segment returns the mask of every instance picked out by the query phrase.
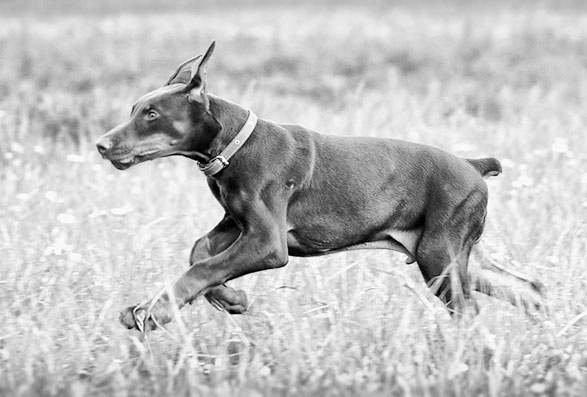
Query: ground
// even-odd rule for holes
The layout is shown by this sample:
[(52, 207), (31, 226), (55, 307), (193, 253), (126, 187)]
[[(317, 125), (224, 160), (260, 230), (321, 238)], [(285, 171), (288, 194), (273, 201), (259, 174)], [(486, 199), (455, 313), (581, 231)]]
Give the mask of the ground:
[[(449, 396), (584, 395), (587, 390), (586, 271), (587, 237), (587, 51), (587, 12), (580, 2), (495, 4), (451, 2), (383, 3), (379, 2), (311, 3), (206, 3), (201, 9), (183, 1), (168, 10), (135, 0), (125, 6), (109, 0), (104, 8), (76, 7), (73, 1), (57, 0), (52, 8), (41, 2), (3, 3), (0, 19), (0, 261), (0, 396), (244, 395), (410, 395)], [(415, 265), (405, 265), (401, 254), (379, 251), (352, 252), (311, 259), (292, 259), (285, 268), (256, 274), (231, 283), (247, 291), (252, 302), (249, 314), (233, 317), (217, 311), (200, 299), (164, 332), (152, 332), (147, 339), (118, 325), (118, 311), (150, 297), (185, 270), (191, 245), (223, 216), (194, 162), (179, 158), (161, 159), (120, 172), (100, 158), (92, 143), (106, 130), (127, 119), (135, 99), (164, 83), (180, 62), (203, 51), (213, 38), (218, 46), (208, 69), (209, 91), (253, 109), (262, 118), (295, 123), (330, 134), (392, 137), (436, 146), (464, 157), (496, 156), (503, 162), (504, 174), (488, 180), (490, 199), (486, 231), (471, 265), (486, 259), (531, 275), (546, 284), (548, 313), (530, 317), (510, 306), (479, 296), (480, 315), (455, 322), (424, 285)]]

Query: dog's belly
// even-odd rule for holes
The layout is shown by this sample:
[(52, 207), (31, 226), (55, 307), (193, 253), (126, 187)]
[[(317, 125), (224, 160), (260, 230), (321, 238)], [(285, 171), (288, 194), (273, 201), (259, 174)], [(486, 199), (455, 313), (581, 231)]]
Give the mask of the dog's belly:
[(346, 245), (339, 242), (329, 242), (327, 238), (320, 239), (315, 236), (311, 238), (304, 236), (294, 229), (289, 230), (287, 234), (288, 249), (289, 255), (304, 257), (325, 255), (327, 254), (352, 250), (375, 249), (382, 249), (391, 250), (403, 253), (407, 256), (406, 263), (413, 263), (415, 260), (417, 246), (422, 233), (422, 228), (418, 228), (411, 230), (398, 230), (394, 229), (384, 230), (375, 237), (365, 241), (357, 242)]

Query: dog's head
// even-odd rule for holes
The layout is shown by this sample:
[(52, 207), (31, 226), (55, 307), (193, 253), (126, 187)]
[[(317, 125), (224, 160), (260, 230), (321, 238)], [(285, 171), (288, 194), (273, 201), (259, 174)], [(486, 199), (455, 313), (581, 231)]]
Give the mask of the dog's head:
[(205, 161), (209, 159), (205, 151), (221, 129), (219, 122), (211, 113), (209, 99), (206, 93), (206, 74), (207, 64), (213, 52), (215, 44), (213, 41), (204, 55), (195, 57), (181, 64), (165, 85), (141, 97), (132, 108), (130, 120), (114, 128), (97, 140), (96, 146), (103, 158), (110, 160), (116, 168), (122, 170), (141, 162), (171, 155), (183, 155), (199, 161)]

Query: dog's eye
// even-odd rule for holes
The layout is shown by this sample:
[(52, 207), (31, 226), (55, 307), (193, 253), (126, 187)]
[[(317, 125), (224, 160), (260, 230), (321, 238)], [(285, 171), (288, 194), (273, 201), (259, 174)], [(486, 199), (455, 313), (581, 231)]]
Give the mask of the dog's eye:
[(154, 110), (149, 110), (147, 114), (147, 119), (150, 120), (154, 120), (158, 118), (159, 116), (158, 112), (157, 112)]

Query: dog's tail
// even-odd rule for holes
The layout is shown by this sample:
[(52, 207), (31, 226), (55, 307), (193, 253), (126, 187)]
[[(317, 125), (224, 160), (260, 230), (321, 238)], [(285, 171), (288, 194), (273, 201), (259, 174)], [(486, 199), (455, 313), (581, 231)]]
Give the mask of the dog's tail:
[(497, 159), (493, 158), (483, 158), (481, 159), (465, 159), (476, 169), (480, 172), (483, 177), (495, 176), (499, 175), (502, 171), (501, 163)]

